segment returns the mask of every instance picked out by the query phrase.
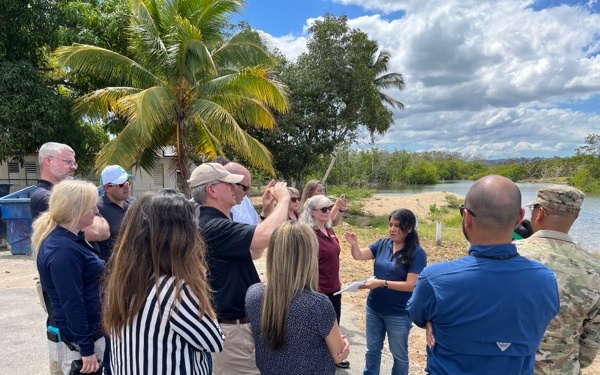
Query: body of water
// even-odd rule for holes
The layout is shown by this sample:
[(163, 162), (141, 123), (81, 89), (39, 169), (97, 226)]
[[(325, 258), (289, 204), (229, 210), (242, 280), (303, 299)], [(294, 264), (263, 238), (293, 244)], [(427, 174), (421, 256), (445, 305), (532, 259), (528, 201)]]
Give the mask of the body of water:
[[(598, 234), (598, 230), (600, 227), (600, 195), (594, 195), (586, 194), (582, 208), (579, 217), (575, 222), (569, 233), (580, 245), (590, 251), (600, 251), (597, 244)], [(465, 196), (473, 182), (471, 181), (459, 181), (433, 185), (419, 185), (395, 187), (384, 187), (377, 191), (378, 194), (403, 195), (442, 191), (456, 193)], [(522, 204), (523, 206), (536, 198), (538, 189), (549, 184), (543, 183), (517, 183), (522, 193)], [(530, 212), (526, 209), (525, 218), (530, 218)]]

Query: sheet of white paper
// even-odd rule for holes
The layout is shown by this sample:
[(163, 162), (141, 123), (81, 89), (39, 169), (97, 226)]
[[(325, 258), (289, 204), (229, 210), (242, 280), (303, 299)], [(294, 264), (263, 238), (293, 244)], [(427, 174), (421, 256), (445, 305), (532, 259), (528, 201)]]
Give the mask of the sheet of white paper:
[(337, 295), (342, 293), (343, 292), (356, 292), (359, 288), (361, 286), (365, 284), (366, 284), (366, 282), (375, 278), (374, 276), (373, 276), (366, 279), (354, 282), (341, 289), (340, 291), (334, 293), (334, 295)]

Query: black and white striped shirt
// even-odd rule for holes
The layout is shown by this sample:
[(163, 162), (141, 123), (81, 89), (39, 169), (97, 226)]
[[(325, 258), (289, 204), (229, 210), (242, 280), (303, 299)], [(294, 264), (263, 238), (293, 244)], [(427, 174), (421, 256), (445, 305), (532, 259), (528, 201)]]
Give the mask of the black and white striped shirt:
[(160, 280), (160, 296), (156, 295), (157, 289), (153, 284), (149, 289), (145, 304), (131, 324), (122, 328), (119, 337), (111, 337), (111, 366), (113, 374), (121, 375), (178, 374), (209, 374), (209, 365), (206, 352), (220, 352), (223, 348), (224, 336), (217, 322), (206, 315), (199, 317), (199, 300), (183, 283), (180, 302), (171, 310), (175, 294), (175, 278), (163, 276)]

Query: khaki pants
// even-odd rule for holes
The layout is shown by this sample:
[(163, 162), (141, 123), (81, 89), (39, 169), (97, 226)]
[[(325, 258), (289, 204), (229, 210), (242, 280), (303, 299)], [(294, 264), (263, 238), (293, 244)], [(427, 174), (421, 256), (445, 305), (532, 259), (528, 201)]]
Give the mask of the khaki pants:
[(255, 346), (251, 331), (250, 324), (221, 324), (221, 328), (225, 336), (224, 347), (222, 352), (218, 353), (212, 353), (213, 363), (213, 375), (261, 375), (256, 366), (255, 357)]
[[(62, 374), (69, 375), (71, 367), (71, 363), (75, 360), (80, 359), (82, 355), (77, 351), (71, 351), (64, 342), (60, 342), (56, 343), (48, 340), (49, 350), (49, 354), (51, 366), (51, 373), (54, 375)], [(102, 360), (105, 347), (105, 341), (104, 336), (95, 341), (94, 348), (95, 354), (98, 359)]]

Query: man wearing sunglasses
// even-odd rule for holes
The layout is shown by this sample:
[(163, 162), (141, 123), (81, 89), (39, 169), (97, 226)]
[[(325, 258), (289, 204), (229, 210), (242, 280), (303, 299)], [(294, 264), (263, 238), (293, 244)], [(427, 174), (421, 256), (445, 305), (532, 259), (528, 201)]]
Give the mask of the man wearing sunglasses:
[(536, 354), (535, 375), (548, 374), (581, 374), (581, 370), (591, 364), (597, 355), (600, 347), (600, 260), (577, 245), (573, 238), (567, 234), (578, 217), (584, 198), (584, 193), (575, 188), (564, 185), (550, 185), (539, 190), (536, 199), (527, 204), (531, 209), (531, 223), (535, 234), (524, 240), (515, 242), (522, 255), (538, 261), (551, 268), (558, 280), (560, 297), (560, 312), (550, 323)]
[(521, 207), (521, 194), (516, 184), (503, 176), (491, 175), (477, 180), (468, 191), (464, 204), (460, 207), (464, 235), (470, 243), (469, 255), (454, 261), (437, 263), (427, 267), (420, 273), (412, 296), (407, 305), (407, 312), (411, 320), (420, 327), (430, 326), (427, 330), (427, 371), (432, 374), (515, 375), (533, 374), (536, 350), (550, 321), (558, 313), (559, 299), (556, 280), (552, 272), (542, 264), (520, 256), (515, 245), (511, 243), (514, 227), (523, 220), (524, 211)]
[(100, 253), (101, 259), (108, 261), (113, 249), (114, 243), (118, 234), (122, 220), (129, 207), (135, 200), (131, 195), (131, 181), (135, 177), (131, 174), (127, 173), (124, 168), (118, 165), (109, 165), (102, 170), (100, 182), (103, 187), (104, 191), (103, 195), (99, 198), (97, 206), (100, 213), (107, 221), (110, 229), (110, 238), (104, 241), (99, 241)]
[(253, 225), (257, 225), (259, 221), (257, 212), (256, 211), (250, 200), (251, 176), (248, 170), (240, 164), (233, 162), (229, 162), (223, 166), (230, 173), (245, 176), (240, 182), (235, 184), (235, 193), (237, 205), (231, 208), (232, 217), (234, 221)]
[(290, 195), (285, 182), (279, 182), (268, 188), (268, 193), (279, 202), (267, 219), (256, 225), (244, 224), (231, 220), (231, 208), (237, 204), (237, 190), (245, 175), (229, 173), (220, 163), (204, 163), (194, 169), (188, 182), (192, 191), (192, 197), (201, 206), (199, 221), (200, 231), (208, 246), (207, 262), (209, 270), (209, 279), (213, 293), (217, 318), (226, 337), (222, 353), (213, 353), (214, 366), (212, 371), (215, 375), (238, 374), (260, 374), (255, 362), (253, 337), (245, 310), (245, 295), (248, 287), (261, 281), (252, 260), (261, 257), (264, 250), (268, 245), (273, 230), (281, 223), (285, 222), (287, 218)]

